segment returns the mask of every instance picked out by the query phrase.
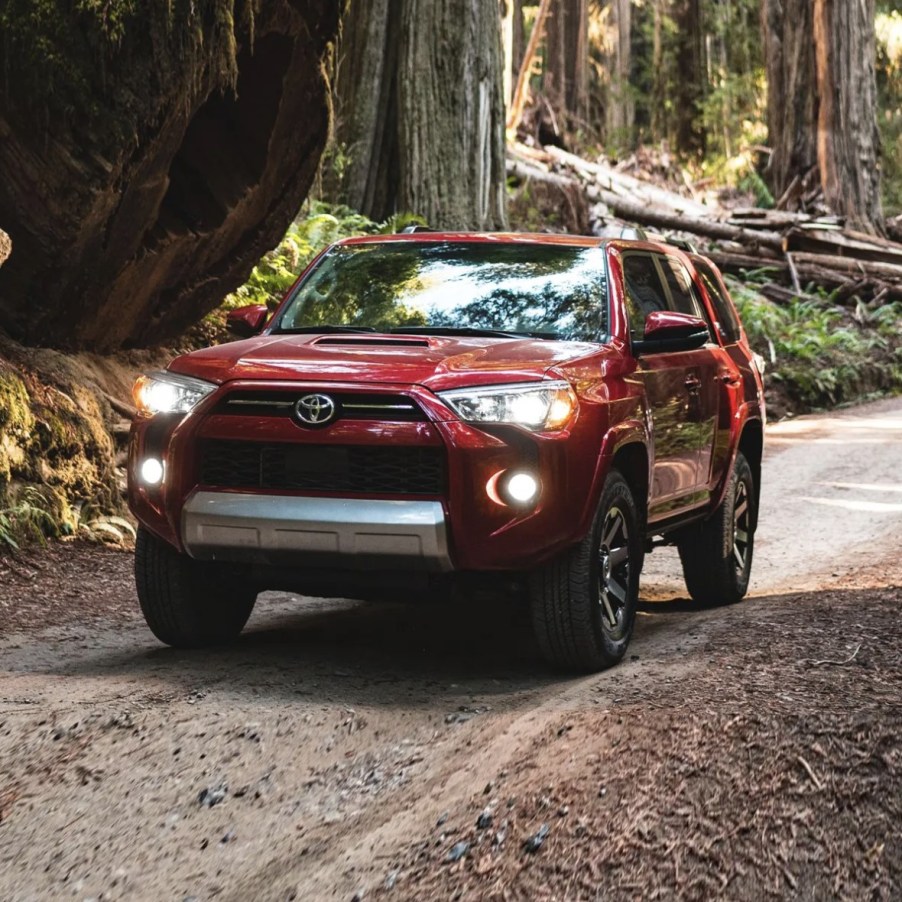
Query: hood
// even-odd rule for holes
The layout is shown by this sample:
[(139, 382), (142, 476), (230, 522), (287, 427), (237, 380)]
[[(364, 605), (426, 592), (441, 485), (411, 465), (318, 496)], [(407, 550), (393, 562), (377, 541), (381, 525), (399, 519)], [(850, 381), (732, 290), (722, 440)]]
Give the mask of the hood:
[(419, 384), (435, 391), (470, 385), (539, 380), (551, 368), (598, 351), (598, 345), (578, 342), (524, 339), (353, 334), (305, 335), (266, 335), (205, 349), (178, 358), (168, 367), (172, 371), (218, 383), (237, 380)]

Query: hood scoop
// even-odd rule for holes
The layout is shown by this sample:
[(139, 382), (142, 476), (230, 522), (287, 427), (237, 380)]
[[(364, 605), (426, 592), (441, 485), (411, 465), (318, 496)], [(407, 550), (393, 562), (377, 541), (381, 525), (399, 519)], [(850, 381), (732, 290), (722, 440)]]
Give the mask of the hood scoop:
[(428, 340), (417, 338), (390, 338), (349, 336), (347, 337), (333, 337), (321, 338), (313, 343), (317, 346), (352, 346), (387, 347), (421, 347), (426, 348), (430, 347)]

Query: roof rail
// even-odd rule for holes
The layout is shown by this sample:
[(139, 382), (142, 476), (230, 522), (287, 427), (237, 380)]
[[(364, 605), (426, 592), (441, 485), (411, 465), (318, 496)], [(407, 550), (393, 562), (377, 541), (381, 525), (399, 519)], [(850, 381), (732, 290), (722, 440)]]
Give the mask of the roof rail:
[(687, 239), (680, 238), (675, 236), (666, 236), (665, 241), (669, 244), (680, 249), (689, 254), (699, 254), (697, 246)]
[(414, 224), (404, 227), (398, 234), (414, 234), (424, 232), (434, 232), (435, 230), (425, 225)]

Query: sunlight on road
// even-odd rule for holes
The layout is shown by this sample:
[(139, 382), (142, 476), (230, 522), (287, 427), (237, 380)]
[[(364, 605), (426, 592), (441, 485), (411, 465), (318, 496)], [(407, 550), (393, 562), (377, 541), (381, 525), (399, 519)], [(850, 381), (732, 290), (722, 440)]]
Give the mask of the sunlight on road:
[(796, 496), (798, 500), (829, 506), (836, 507), (852, 511), (878, 513), (902, 513), (902, 503), (887, 503), (862, 500), (812, 497), (808, 496)]
[(800, 433), (807, 436), (811, 433), (814, 424), (822, 428), (827, 427), (832, 432), (860, 432), (870, 429), (894, 431), (902, 432), (902, 418), (888, 417), (827, 417), (820, 423), (814, 423), (809, 419), (803, 419), (782, 422), (771, 427), (772, 433), (787, 434)]
[(814, 484), (832, 487), (853, 490), (896, 493), (902, 494), (902, 485), (859, 483), (833, 482), (820, 482)]
[(898, 441), (902, 435), (902, 417), (829, 417), (818, 422), (806, 418), (777, 424), (769, 428), (767, 442), (781, 445), (803, 443), (810, 445), (884, 444)]
[(752, 580), (754, 594), (811, 587), (824, 579), (841, 579), (855, 569), (877, 563), (888, 536), (899, 536), (902, 506), (902, 404), (898, 399), (877, 402), (871, 407), (824, 416), (803, 417), (769, 426), (765, 443), (772, 451), (765, 456), (759, 526)]

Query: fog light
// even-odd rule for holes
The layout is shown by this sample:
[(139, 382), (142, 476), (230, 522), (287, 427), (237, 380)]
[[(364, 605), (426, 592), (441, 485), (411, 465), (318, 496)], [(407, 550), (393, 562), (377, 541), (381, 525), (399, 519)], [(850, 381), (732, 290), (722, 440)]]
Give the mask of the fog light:
[(150, 485), (156, 485), (162, 482), (164, 472), (163, 465), (158, 459), (152, 458), (147, 458), (142, 463), (140, 467), (140, 473), (142, 481)]
[(514, 474), (507, 479), (505, 485), (505, 491), (513, 501), (521, 504), (525, 504), (534, 500), (538, 492), (538, 482), (533, 476), (527, 473), (520, 472)]

